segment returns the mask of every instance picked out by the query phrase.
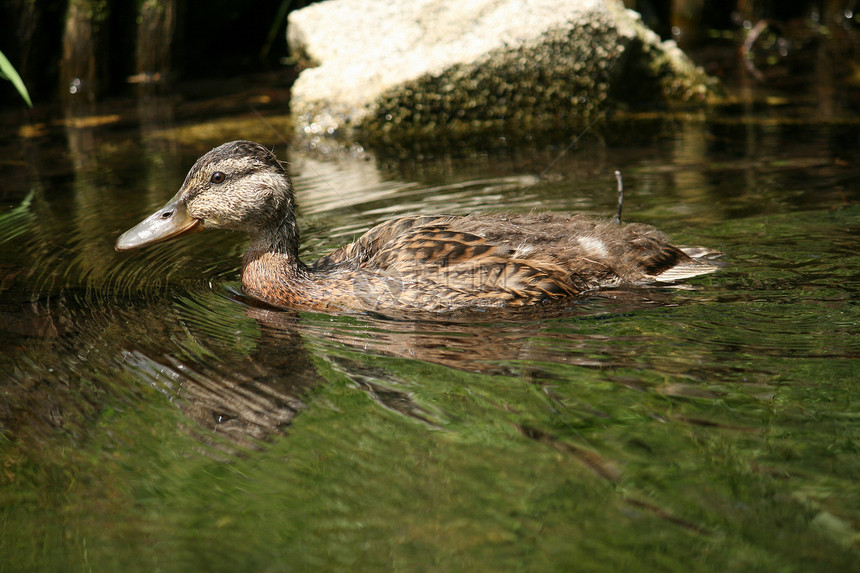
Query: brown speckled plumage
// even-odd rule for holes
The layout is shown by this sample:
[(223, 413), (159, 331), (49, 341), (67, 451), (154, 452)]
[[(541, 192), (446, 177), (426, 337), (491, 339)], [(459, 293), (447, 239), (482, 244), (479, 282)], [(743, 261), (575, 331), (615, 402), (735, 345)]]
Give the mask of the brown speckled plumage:
[[(298, 258), (299, 238), (292, 184), (275, 156), (262, 145), (238, 140), (213, 149), (196, 162), (173, 201), (118, 239), (117, 249), (124, 250), (164, 240), (200, 227), (232, 229), (248, 233), (252, 241), (243, 258), (242, 283), (249, 294), (273, 305), (321, 310), (440, 311), (488, 307), (514, 307), (570, 297), (602, 287), (677, 280), (715, 271), (716, 267), (700, 257), (713, 252), (703, 248), (683, 249), (669, 244), (666, 236), (648, 224), (617, 224), (581, 215), (544, 213), (401, 217), (378, 225), (353, 242), (305, 266)], [(174, 217), (168, 232), (151, 229)]]

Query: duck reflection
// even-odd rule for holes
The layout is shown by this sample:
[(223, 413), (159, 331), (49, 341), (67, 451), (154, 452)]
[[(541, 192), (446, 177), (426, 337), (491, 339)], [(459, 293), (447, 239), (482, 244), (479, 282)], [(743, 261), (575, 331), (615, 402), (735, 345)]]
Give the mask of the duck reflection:
[[(246, 315), (258, 322), (269, 335), (298, 332), (309, 338), (321, 339), (354, 351), (403, 358), (415, 359), (465, 371), (492, 374), (508, 374), (512, 363), (547, 359), (546, 350), (535, 343), (539, 340), (555, 340), (569, 349), (587, 346), (593, 350), (601, 335), (579, 333), (568, 328), (553, 328), (573, 320), (587, 320), (627, 313), (651, 307), (673, 305), (675, 288), (622, 289), (606, 290), (566, 307), (551, 306), (517, 310), (515, 315), (503, 310), (449, 314), (441, 321), (438, 314), (420, 315), (412, 312), (408, 316), (364, 314), (355, 320), (332, 320), (326, 315), (301, 315), (295, 312), (261, 306), (250, 299), (237, 295), (246, 305)], [(572, 355), (572, 363), (585, 366), (594, 366), (594, 360)]]
[[(667, 290), (608, 291), (568, 308), (519, 314), (515, 322), (507, 315), (486, 313), (452, 316), (444, 321), (361, 315), (340, 316), (297, 312), (260, 306), (239, 294), (218, 292), (198, 284), (166, 294), (146, 293), (146, 303), (68, 290), (60, 295), (3, 309), (9, 321), (2, 334), (19, 351), (0, 355), (11, 376), (3, 385), (5, 402), (0, 411), (2, 428), (13, 435), (41, 434), (52, 429), (79, 434), (96, 422), (105, 407), (124, 407), (154, 398), (144, 389), (154, 389), (186, 415), (185, 431), (226, 454), (259, 447), (264, 441), (285, 433), (325, 380), (319, 372), (319, 360), (385, 408), (435, 427), (446, 424), (446, 414), (413, 399), (414, 381), (368, 357), (373, 355), (410, 359), (475, 373), (513, 375), (540, 386), (551, 399), (551, 383), (545, 372), (533, 375), (529, 365), (561, 358), (551, 354), (554, 347), (563, 347), (565, 363), (591, 367), (607, 366), (594, 358), (603, 346), (606, 355), (623, 362), (625, 357), (616, 355), (606, 334), (582, 333), (569, 326), (577, 320), (591, 321), (652, 306), (670, 304), (674, 295)], [(17, 328), (29, 324), (62, 324), (62, 329)]]

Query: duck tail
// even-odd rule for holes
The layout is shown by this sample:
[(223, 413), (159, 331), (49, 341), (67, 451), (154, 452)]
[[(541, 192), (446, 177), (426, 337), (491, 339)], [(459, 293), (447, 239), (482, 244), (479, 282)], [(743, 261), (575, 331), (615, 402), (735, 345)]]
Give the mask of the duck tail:
[(679, 247), (679, 250), (683, 252), (688, 258), (681, 260), (676, 264), (652, 276), (653, 280), (660, 282), (673, 282), (715, 272), (720, 269), (720, 265), (713, 260), (723, 255), (722, 252), (704, 247), (694, 246), (692, 247)]

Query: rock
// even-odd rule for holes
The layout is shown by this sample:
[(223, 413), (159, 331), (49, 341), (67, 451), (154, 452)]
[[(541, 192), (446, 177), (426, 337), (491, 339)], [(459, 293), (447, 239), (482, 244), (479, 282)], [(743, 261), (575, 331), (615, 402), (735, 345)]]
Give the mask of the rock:
[(450, 138), (496, 130), (513, 133), (555, 128), (581, 129), (614, 103), (672, 103), (705, 100), (715, 84), (689, 61), (673, 41), (664, 41), (642, 24), (638, 13), (625, 9), (617, 0), (374, 0), (328, 0), (290, 13), (287, 38), (293, 53), (311, 67), (302, 71), (292, 89), (291, 109), (300, 134), (313, 148), (333, 139), (347, 144), (443, 137)]

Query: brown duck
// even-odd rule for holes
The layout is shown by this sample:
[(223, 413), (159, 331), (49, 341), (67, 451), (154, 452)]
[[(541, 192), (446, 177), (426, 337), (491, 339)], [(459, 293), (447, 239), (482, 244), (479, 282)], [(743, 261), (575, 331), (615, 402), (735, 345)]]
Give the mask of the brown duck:
[(640, 224), (622, 225), (581, 215), (541, 213), (402, 217), (377, 225), (355, 241), (307, 265), (298, 259), (299, 237), (292, 184), (280, 162), (266, 147), (250, 141), (235, 141), (221, 145), (200, 157), (191, 169), (178, 193), (164, 206), (117, 239), (117, 251), (131, 250), (205, 228), (238, 230), (250, 235), (250, 244), (242, 260), (242, 282), (246, 293), (274, 306), (321, 310), (395, 311), (450, 311), (470, 308), (517, 307), (568, 298), (603, 287), (674, 281), (716, 271), (717, 267), (702, 258), (713, 251), (700, 248), (680, 248), (667, 243), (667, 237), (651, 226)]

